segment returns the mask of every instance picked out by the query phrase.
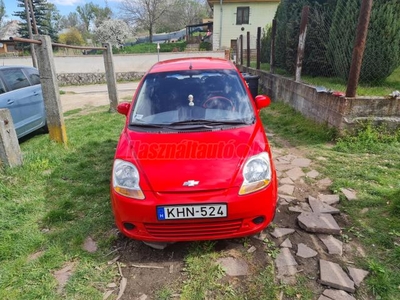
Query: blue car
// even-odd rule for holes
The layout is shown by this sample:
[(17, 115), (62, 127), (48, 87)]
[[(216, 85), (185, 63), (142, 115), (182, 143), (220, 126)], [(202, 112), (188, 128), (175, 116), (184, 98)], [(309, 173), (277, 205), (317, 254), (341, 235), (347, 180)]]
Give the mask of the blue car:
[(18, 139), (32, 132), (41, 128), (46, 128), (46, 116), (44, 103), (38, 70), (32, 67), (20, 66), (0, 66), (0, 109), (5, 108), (9, 109), (12, 116)]

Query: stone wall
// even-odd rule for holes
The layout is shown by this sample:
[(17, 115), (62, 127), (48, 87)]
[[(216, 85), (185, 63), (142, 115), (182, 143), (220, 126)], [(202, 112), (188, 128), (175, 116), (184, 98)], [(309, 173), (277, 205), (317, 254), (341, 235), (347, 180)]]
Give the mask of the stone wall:
[[(105, 73), (60, 73), (62, 74), (57, 74), (57, 78), (59, 86), (72, 85), (78, 85), (97, 84), (106, 83)], [(138, 80), (142, 78), (145, 73), (143, 72), (117, 72), (116, 75), (117, 81), (129, 81)]]
[(351, 130), (355, 125), (361, 121), (369, 120), (379, 124), (384, 123), (393, 128), (400, 128), (400, 98), (392, 99), (381, 97), (359, 97), (353, 98), (339, 97), (326, 93), (318, 93), (313, 86), (302, 83), (298, 83), (291, 79), (276, 75), (267, 72), (241, 66), (238, 67), (241, 71), (260, 76), (259, 82), (259, 86), (263, 93), (269, 95), (272, 101), (281, 101), (288, 104), (307, 117), (319, 123), (323, 123), (341, 130), (347, 129)]

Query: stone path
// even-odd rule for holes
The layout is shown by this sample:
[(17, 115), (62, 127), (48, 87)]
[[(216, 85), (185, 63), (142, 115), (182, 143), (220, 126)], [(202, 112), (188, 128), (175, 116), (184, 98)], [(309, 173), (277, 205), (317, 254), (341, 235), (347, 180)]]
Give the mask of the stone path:
[[(355, 299), (352, 295), (360, 285), (369, 272), (351, 266), (344, 256), (343, 242), (340, 240), (342, 231), (336, 219), (341, 217), (340, 211), (336, 206), (340, 200), (339, 194), (329, 194), (330, 178), (322, 178), (319, 172), (313, 168), (313, 162), (309, 159), (292, 154), (290, 150), (278, 149), (273, 153), (279, 180), (279, 200), (276, 217), (274, 221), (275, 229), (268, 228), (255, 237), (259, 239), (266, 239), (273, 240), (280, 250), (275, 260), (277, 271), (277, 277), (283, 284), (296, 284), (296, 274), (301, 273), (314, 280), (314, 285), (319, 285), (321, 293), (316, 296), (318, 300), (341, 299)], [(340, 189), (345, 199), (352, 201), (357, 200), (356, 192), (348, 189)], [(315, 274), (304, 274), (308, 272)]]

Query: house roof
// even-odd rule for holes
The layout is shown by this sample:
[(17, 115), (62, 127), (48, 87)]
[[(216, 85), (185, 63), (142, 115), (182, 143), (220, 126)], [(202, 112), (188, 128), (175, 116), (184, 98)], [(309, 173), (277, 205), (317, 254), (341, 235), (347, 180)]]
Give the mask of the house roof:
[[(259, 3), (276, 2), (280, 2), (280, 0), (222, 0), (223, 4), (226, 3)], [(220, 0), (207, 0), (207, 1), (211, 8), (212, 7), (216, 4), (220, 4)]]

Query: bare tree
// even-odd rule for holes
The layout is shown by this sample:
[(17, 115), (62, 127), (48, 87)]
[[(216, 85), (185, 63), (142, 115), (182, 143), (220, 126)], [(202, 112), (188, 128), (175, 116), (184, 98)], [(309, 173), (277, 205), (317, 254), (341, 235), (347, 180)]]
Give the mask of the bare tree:
[(127, 22), (132, 24), (149, 32), (149, 37), (151, 43), (153, 40), (153, 35), (155, 26), (166, 13), (171, 2), (170, 0), (166, 1), (154, 0), (122, 0), (119, 9), (120, 9), (122, 18)]

